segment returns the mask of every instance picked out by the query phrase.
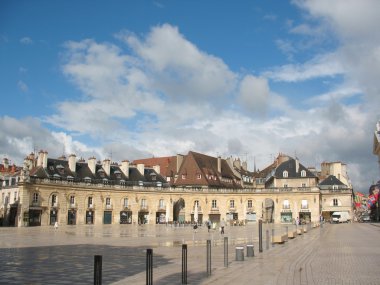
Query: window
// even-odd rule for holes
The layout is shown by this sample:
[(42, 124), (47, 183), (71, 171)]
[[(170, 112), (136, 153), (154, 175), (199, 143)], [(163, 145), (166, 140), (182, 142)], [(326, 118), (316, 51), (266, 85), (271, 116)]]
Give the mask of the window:
[(212, 208), (217, 208), (217, 200), (212, 200)]
[(57, 202), (57, 197), (54, 193), (51, 198), (51, 203), (53, 207), (55, 207)]
[(196, 177), (197, 179), (201, 179), (202, 177), (202, 175), (201, 174), (197, 174)]
[(283, 203), (283, 209), (290, 209), (290, 205), (289, 200), (284, 200)]
[(106, 200), (106, 204), (107, 206), (111, 205), (111, 201), (109, 197), (107, 197)]
[(161, 209), (165, 208), (165, 204), (163, 199), (160, 199), (159, 202), (159, 208)]
[(33, 203), (38, 203), (39, 198), (39, 194), (38, 193), (34, 193), (33, 196)]
[(186, 174), (182, 174), (182, 176), (181, 176), (184, 181), (186, 178)]
[(17, 191), (15, 191), (14, 194), (14, 202), (16, 202), (17, 198)]
[(75, 196), (71, 195), (73, 196), (70, 196), (70, 204), (73, 205), (75, 204)]
[(308, 201), (306, 200), (302, 200), (301, 203), (301, 209), (308, 209)]
[(288, 188), (288, 184), (284, 184), (284, 188)]
[(333, 206), (338, 206), (338, 199), (333, 199)]
[(128, 202), (129, 204), (128, 198), (124, 198), (124, 207), (127, 208), (128, 208)]
[(301, 172), (301, 177), (306, 177), (306, 172), (307, 171), (303, 170)]
[(199, 206), (199, 202), (200, 201), (196, 200), (194, 202), (194, 208)]
[(147, 205), (146, 200), (147, 199), (141, 199), (141, 206), (142, 208), (146, 208)]
[(285, 171), (283, 171), (283, 177), (286, 178), (288, 177), (288, 173), (285, 169)]
[(93, 197), (88, 197), (88, 208), (92, 208), (93, 206)]
[(234, 200), (230, 200), (230, 208), (235, 208)]
[(306, 183), (302, 183), (301, 187), (306, 187)]
[(247, 206), (248, 208), (252, 208), (252, 203), (253, 205), (252, 200), (248, 200), (247, 202)]

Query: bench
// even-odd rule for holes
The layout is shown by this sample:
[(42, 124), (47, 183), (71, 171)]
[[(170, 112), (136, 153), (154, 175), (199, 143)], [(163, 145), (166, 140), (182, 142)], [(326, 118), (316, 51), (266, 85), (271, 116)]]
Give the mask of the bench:
[(272, 236), (272, 243), (283, 243), (288, 240), (288, 238), (286, 234), (281, 234), (283, 235), (276, 235)]
[(297, 233), (297, 231), (288, 231), (288, 238), (291, 238), (292, 239), (296, 237)]

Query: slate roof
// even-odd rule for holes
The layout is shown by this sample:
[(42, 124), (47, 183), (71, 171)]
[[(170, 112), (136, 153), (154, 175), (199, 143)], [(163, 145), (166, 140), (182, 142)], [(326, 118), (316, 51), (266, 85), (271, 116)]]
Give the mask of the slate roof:
[[(277, 178), (283, 178), (283, 172), (286, 170), (288, 173), (288, 178), (303, 178), (307, 177), (316, 178), (316, 176), (304, 166), (300, 163), (299, 164), (298, 172), (296, 172), (296, 160), (292, 158), (289, 159), (289, 160), (282, 163), (276, 168), (274, 175)], [(306, 173), (306, 176), (301, 176), (301, 172), (303, 169)]]
[(331, 175), (329, 176), (320, 183), (318, 184), (321, 186), (326, 186), (341, 185), (346, 186), (346, 185), (333, 175)]

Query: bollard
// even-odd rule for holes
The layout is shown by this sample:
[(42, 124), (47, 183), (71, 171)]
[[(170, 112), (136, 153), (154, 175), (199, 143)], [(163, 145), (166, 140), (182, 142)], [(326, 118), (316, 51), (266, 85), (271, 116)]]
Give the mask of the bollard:
[(149, 285), (153, 285), (153, 249), (147, 249), (146, 264), (146, 284)]
[(262, 241), (262, 221), (260, 218), (259, 223), (259, 252), (263, 252)]
[(237, 261), (244, 261), (244, 247), (239, 246), (235, 248), (236, 260)]
[(102, 256), (100, 255), (95, 255), (94, 258), (94, 285), (101, 285), (102, 283)]
[(184, 244), (182, 246), (182, 284), (187, 284), (187, 246), (188, 245)]
[(228, 267), (228, 237), (224, 237), (224, 266), (227, 267)]
[(266, 250), (269, 250), (269, 230), (266, 230)]
[(254, 245), (251, 244), (246, 246), (247, 248), (247, 257), (254, 257)]
[(207, 240), (207, 275), (210, 276), (211, 274), (211, 240)]

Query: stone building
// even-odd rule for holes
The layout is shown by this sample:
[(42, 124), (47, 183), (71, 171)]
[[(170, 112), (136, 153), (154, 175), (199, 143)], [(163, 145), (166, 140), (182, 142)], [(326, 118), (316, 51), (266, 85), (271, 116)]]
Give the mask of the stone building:
[[(186, 155), (138, 160), (131, 163), (126, 160), (116, 164), (107, 159), (98, 162), (94, 156), (85, 161), (73, 155), (56, 159), (48, 158), (48, 153), (41, 150), (36, 158), (32, 155), (26, 158), (18, 186), (19, 200), (15, 222), (15, 226), (39, 226), (52, 225), (56, 220), (61, 224), (139, 224), (143, 223), (156, 224), (169, 222), (188, 223), (196, 221), (203, 223), (207, 220), (217, 223), (224, 219), (232, 224), (242, 224), (255, 222), (261, 219), (268, 222), (283, 223), (292, 223), (298, 216), (305, 223), (319, 221), (323, 202), (333, 189), (321, 190), (318, 185), (318, 178), (296, 159), (280, 154), (274, 162), (262, 171), (249, 173), (245, 164), (231, 158), (213, 157), (191, 151)], [(340, 199), (345, 206), (350, 207), (345, 199)]]

